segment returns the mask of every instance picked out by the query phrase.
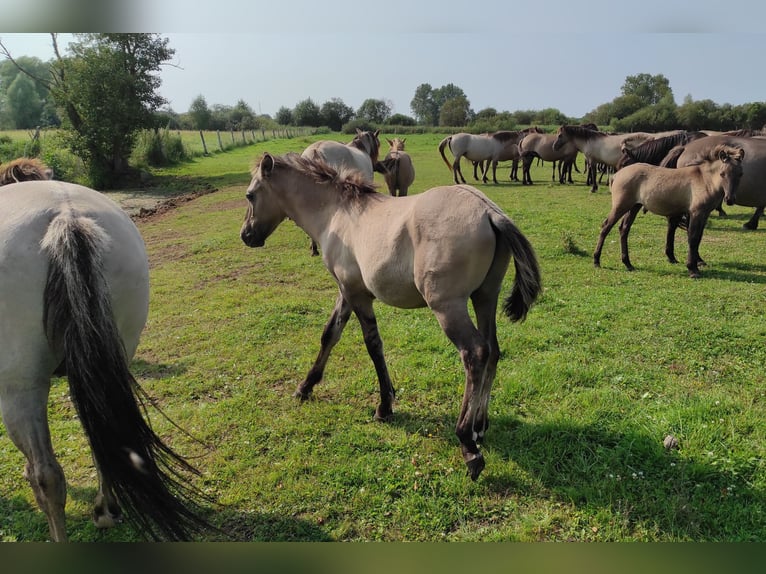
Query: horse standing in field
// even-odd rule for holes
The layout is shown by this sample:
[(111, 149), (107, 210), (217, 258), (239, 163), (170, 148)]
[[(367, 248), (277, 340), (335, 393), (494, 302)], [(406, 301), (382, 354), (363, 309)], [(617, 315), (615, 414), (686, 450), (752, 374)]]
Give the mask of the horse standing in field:
[(677, 263), (674, 254), (674, 235), (682, 217), (688, 215), (688, 239), (689, 247), (686, 264), (691, 278), (698, 278), (700, 274), (698, 266), (703, 262), (699, 255), (699, 246), (709, 214), (723, 199), (729, 206), (735, 202), (738, 186), (743, 175), (742, 160), (746, 155), (742, 148), (725, 145), (718, 145), (696, 164), (676, 169), (660, 167), (644, 163), (638, 163), (627, 166), (616, 173), (611, 187), (612, 209), (603, 223), (594, 255), (594, 266), (599, 267), (604, 242), (609, 232), (619, 218), (623, 217), (620, 228), (621, 259), (628, 270), (634, 270), (629, 258), (628, 247), (628, 234), (637, 214), (642, 209), (668, 218), (668, 229), (666, 239), (666, 256), (671, 263)]
[[(321, 337), (321, 347), (316, 361), (294, 394), (304, 400), (311, 396), (314, 386), (322, 380), (327, 362), (353, 312), (360, 322), (365, 345), (376, 369), (381, 398), (374, 419), (384, 421), (393, 416), (394, 387), (388, 372), (373, 307), (374, 299), (398, 308), (430, 307), (444, 332), (460, 352), (465, 371), (465, 392), (456, 428), (468, 474), (475, 481), (486, 464), (477, 444), (488, 427), (488, 402), (500, 354), (496, 329), (496, 312), (502, 281), (512, 258), (516, 272), (513, 287), (503, 304), (504, 313), (513, 321), (522, 321), (541, 290), (539, 266), (530, 243), (507, 216), (479, 190), (466, 185), (436, 187), (417, 195), (395, 198), (381, 194), (356, 174), (339, 173), (324, 163), (310, 161), (293, 154), (279, 157), (265, 154), (255, 170), (246, 194), (248, 210), (239, 235), (249, 247), (261, 247), (282, 221), (290, 218), (322, 246), (323, 262), (339, 285), (339, 295)], [(470, 298), (479, 325), (475, 327), (467, 307)]]
[[(374, 179), (374, 167), (377, 163), (380, 149), (379, 130), (373, 131), (363, 131), (357, 128), (356, 135), (351, 142), (344, 144), (331, 140), (320, 140), (309, 145), (302, 153), (303, 157), (313, 160), (321, 160), (338, 170), (346, 168), (359, 171), (367, 182), (372, 183)], [(316, 242), (312, 240), (310, 246), (311, 252), (314, 257), (319, 254)]]
[[(46, 516), (52, 541), (67, 541), (65, 506), (67, 491), (64, 473), (53, 452), (47, 414), (50, 380), (54, 374), (67, 376), (72, 401), (91, 447), (100, 483), (92, 518), (98, 527), (110, 527), (121, 519), (121, 507), (128, 509), (126, 519), (148, 538), (182, 540), (209, 527), (196, 511), (198, 492), (182, 481), (182, 472), (197, 472), (156, 435), (142, 416), (145, 395), (129, 371), (129, 362), (135, 351), (148, 313), (149, 271), (143, 239), (126, 213), (103, 194), (78, 185), (47, 180), (45, 167), (33, 160), (21, 160), (10, 166), (13, 183), (0, 188), (0, 303), (4, 309), (0, 326), (0, 410), (9, 437), (27, 460), (24, 475), (32, 487), (37, 504)], [(31, 181), (19, 181), (20, 173)]]
[[(482, 182), (486, 184), (488, 180), (487, 174), (491, 165), (493, 173), (493, 182), (497, 185), (496, 170), (499, 161), (511, 160), (518, 155), (517, 143), (525, 137), (526, 132), (518, 131), (500, 131), (492, 133), (478, 135), (466, 133), (460, 133), (448, 136), (441, 141), (438, 147), (439, 151), (445, 163), (452, 172), (455, 183), (467, 183), (461, 171), (460, 162), (462, 156), (473, 162), (487, 162), (482, 173)], [(450, 164), (444, 151), (447, 146), (453, 154), (455, 160)]]
[(735, 204), (743, 206), (756, 208), (752, 216), (743, 226), (746, 229), (754, 230), (758, 228), (759, 220), (766, 207), (766, 154), (766, 140), (759, 137), (742, 137), (723, 135), (714, 135), (688, 142), (685, 146), (679, 146), (670, 151), (661, 164), (670, 167), (680, 167), (696, 163), (718, 145), (727, 145), (741, 147), (744, 151), (745, 155), (742, 163), (743, 175), (738, 188)]
[(552, 146), (556, 138), (556, 134), (534, 133), (525, 136), (519, 144), (522, 166), (522, 185), (533, 185), (530, 173), (531, 164), (534, 158), (553, 162), (552, 181), (556, 181), (556, 166), (558, 161), (558, 179), (561, 184), (566, 182), (573, 183), (571, 169), (579, 152), (574, 144), (565, 145), (555, 151)]
[(655, 138), (650, 140), (642, 139), (640, 145), (634, 145), (635, 141), (633, 138), (626, 138), (621, 145), (622, 155), (615, 167), (616, 172), (628, 165), (635, 163), (648, 163), (654, 165), (659, 165), (669, 152), (670, 150), (679, 145), (684, 145), (691, 141), (704, 137), (708, 137), (702, 132), (693, 132), (679, 131), (672, 134)]
[(596, 192), (598, 188), (598, 183), (596, 175), (596, 165), (600, 163), (612, 168), (616, 166), (622, 154), (621, 143), (627, 137), (635, 138), (644, 135), (646, 139), (653, 139), (653, 135), (645, 132), (634, 132), (630, 134), (608, 134), (581, 126), (571, 125), (562, 125), (558, 130), (551, 148), (555, 151), (572, 142), (578, 150), (584, 154), (589, 165), (589, 175), (588, 179), (592, 185), (591, 192)]
[(390, 195), (395, 196), (406, 196), (409, 188), (414, 181), (415, 176), (415, 172), (411, 157), (405, 150), (405, 143), (406, 139), (395, 138), (392, 140), (386, 139), (390, 147), (389, 151), (384, 159), (376, 165), (376, 171), (380, 171), (384, 175), (384, 179), (388, 188)]

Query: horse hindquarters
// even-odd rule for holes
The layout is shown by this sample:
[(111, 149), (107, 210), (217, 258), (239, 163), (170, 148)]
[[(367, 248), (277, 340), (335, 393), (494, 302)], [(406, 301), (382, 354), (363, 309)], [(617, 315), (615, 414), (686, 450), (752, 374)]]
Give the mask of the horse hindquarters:
[[(108, 242), (124, 246), (140, 239), (137, 230), (131, 229), (132, 233), (110, 237), (94, 220), (66, 212), (52, 221), (42, 244), (51, 260), (44, 296), (44, 325), (52, 347), (63, 353), (72, 399), (89, 440), (102, 483), (94, 518), (95, 522), (110, 525), (112, 516), (122, 506), (129, 510), (127, 518), (138, 530), (152, 538), (186, 539), (209, 526), (190, 509), (201, 499), (193, 488), (181, 483), (181, 471), (196, 472), (188, 463), (172, 451), (151, 429), (142, 416), (142, 392), (129, 370), (127, 353), (132, 354), (138, 339), (123, 342), (112, 303), (115, 291), (110, 289), (106, 274), (108, 263), (102, 260)], [(144, 254), (134, 260), (138, 262), (136, 268), (130, 268), (126, 256), (120, 264), (138, 276), (149, 277)], [(127, 314), (139, 315), (147, 310), (143, 306), (146, 297), (141, 288), (131, 289), (140, 304), (127, 309)]]

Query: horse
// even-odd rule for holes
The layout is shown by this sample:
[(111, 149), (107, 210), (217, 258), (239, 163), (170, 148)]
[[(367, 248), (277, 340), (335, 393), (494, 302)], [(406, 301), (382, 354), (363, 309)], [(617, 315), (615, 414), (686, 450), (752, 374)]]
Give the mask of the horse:
[(552, 145), (556, 138), (556, 134), (532, 133), (523, 138), (519, 145), (519, 149), (522, 162), (522, 185), (533, 185), (530, 173), (531, 164), (534, 158), (553, 162), (552, 181), (556, 180), (556, 162), (558, 162), (559, 169), (558, 178), (561, 184), (566, 182), (573, 183), (571, 175), (571, 167), (575, 162), (578, 152), (574, 143), (563, 146), (557, 150), (552, 149)]
[(47, 166), (40, 160), (36, 158), (25, 157), (21, 157), (0, 165), (0, 186), (26, 181), (50, 180), (53, 179), (54, 173), (52, 169)]
[[(499, 161), (512, 160), (518, 156), (517, 144), (526, 136), (526, 131), (500, 131), (492, 133), (478, 135), (466, 133), (460, 133), (448, 136), (439, 143), (438, 150), (448, 168), (452, 171), (455, 184), (466, 183), (460, 167), (460, 159), (465, 156), (469, 161), (476, 162), (487, 161), (482, 173), (482, 182), (486, 184), (488, 180), (487, 174), (491, 165), (493, 172), (493, 182), (497, 185), (496, 170)], [(448, 145), (454, 157), (452, 164), (448, 161), (444, 150)]]
[(603, 223), (593, 258), (595, 267), (600, 267), (601, 252), (607, 235), (618, 219), (624, 215), (620, 227), (620, 238), (622, 262), (630, 272), (634, 270), (629, 258), (628, 247), (628, 234), (636, 216), (642, 207), (646, 210), (668, 218), (668, 229), (666, 239), (666, 256), (671, 263), (677, 263), (674, 254), (674, 240), (675, 230), (683, 216), (688, 215), (688, 240), (689, 248), (686, 264), (690, 277), (696, 278), (700, 276), (699, 265), (704, 263), (699, 255), (699, 246), (709, 214), (723, 199), (729, 206), (735, 202), (738, 186), (743, 175), (742, 160), (746, 154), (742, 148), (725, 145), (718, 145), (696, 164), (674, 169), (638, 163), (627, 166), (616, 173), (611, 185), (612, 209)]
[[(246, 193), (247, 211), (239, 236), (248, 247), (261, 247), (283, 220), (290, 218), (321, 245), (324, 264), (340, 287), (335, 304), (321, 336), (319, 356), (293, 395), (304, 401), (311, 397), (314, 386), (322, 380), (327, 361), (353, 312), (359, 320), (367, 350), (376, 370), (381, 398), (373, 419), (385, 422), (393, 417), (394, 388), (388, 372), (373, 307), (374, 299), (395, 307), (408, 309), (429, 306), (444, 332), (460, 353), (465, 371), (465, 392), (455, 430), (470, 479), (476, 480), (486, 464), (478, 445), (488, 427), (488, 401), (500, 354), (497, 337), (496, 314), (501, 285), (511, 259), (516, 267), (512, 290), (503, 303), (503, 312), (512, 321), (523, 321), (541, 290), (539, 266), (531, 244), (512, 221), (478, 189), (465, 185), (435, 187), (416, 195), (398, 198), (375, 192), (375, 188), (353, 173), (336, 172), (331, 166), (294, 155), (276, 156), (266, 153), (252, 172), (252, 179)], [(473, 305), (478, 327), (474, 325), (467, 307), (469, 298)]]
[(598, 182), (596, 176), (596, 164), (601, 163), (612, 168), (616, 166), (622, 154), (621, 145), (626, 136), (635, 138), (643, 135), (647, 139), (652, 139), (654, 135), (643, 132), (634, 132), (630, 134), (608, 134), (581, 126), (573, 125), (562, 125), (556, 133), (556, 137), (551, 147), (555, 151), (572, 142), (578, 150), (584, 154), (589, 162), (589, 179), (592, 185), (591, 192), (596, 192), (598, 188)]
[(622, 155), (617, 163), (614, 170), (618, 172), (621, 168), (634, 163), (648, 163), (654, 165), (659, 165), (671, 149), (679, 145), (684, 145), (689, 142), (704, 137), (708, 136), (702, 132), (697, 132), (677, 131), (671, 134), (654, 138), (649, 140), (641, 139), (639, 145), (634, 145), (636, 140), (633, 138), (626, 138), (621, 145)]
[[(350, 143), (345, 144), (331, 140), (320, 140), (309, 145), (302, 153), (304, 157), (315, 160), (319, 159), (338, 169), (346, 168), (357, 169), (371, 184), (374, 179), (374, 168), (378, 161), (380, 145), (379, 136), (380, 129), (373, 132), (361, 130), (357, 127), (355, 136)], [(311, 241), (310, 247), (313, 257), (319, 254), (316, 242)]]
[(671, 150), (661, 164), (669, 167), (684, 166), (697, 162), (713, 148), (718, 145), (728, 145), (741, 147), (745, 153), (745, 157), (742, 163), (744, 172), (737, 191), (736, 204), (747, 207), (755, 207), (755, 211), (749, 220), (743, 224), (743, 228), (753, 230), (758, 228), (759, 220), (766, 207), (766, 188), (764, 184), (766, 177), (766, 140), (756, 137), (742, 137), (722, 135), (714, 135), (687, 143), (685, 146), (679, 146)]
[[(142, 415), (147, 397), (128, 369), (148, 314), (149, 270), (143, 239), (127, 214), (105, 195), (77, 184), (46, 180), (13, 183), (0, 188), (0, 269), (0, 302), (4, 311), (0, 328), (0, 410), (9, 438), (27, 459), (24, 475), (31, 485), (37, 504), (47, 517), (51, 541), (66, 541), (65, 503), (67, 494), (64, 473), (53, 451), (46, 411), (52, 375), (67, 375), (71, 399), (90, 444), (100, 484), (93, 511), (93, 521), (99, 529), (112, 526), (122, 519), (122, 508), (127, 509), (126, 518), (142, 535), (154, 539), (185, 540), (209, 528), (199, 511), (205, 497), (183, 478), (186, 473), (199, 473), (156, 434)], [(25, 162), (32, 177), (39, 173), (34, 162)]]
[(389, 151), (384, 159), (376, 165), (375, 170), (382, 173), (391, 196), (406, 196), (409, 188), (413, 183), (415, 176), (415, 172), (411, 157), (408, 153), (404, 151), (406, 139), (394, 138), (393, 140), (387, 139), (390, 147)]

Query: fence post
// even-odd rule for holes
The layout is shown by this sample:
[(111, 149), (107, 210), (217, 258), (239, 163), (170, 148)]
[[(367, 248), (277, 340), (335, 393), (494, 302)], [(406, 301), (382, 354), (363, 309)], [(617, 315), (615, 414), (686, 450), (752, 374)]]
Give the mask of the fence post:
[(223, 147), (220, 130), (217, 130), (217, 137), (219, 145), (220, 150), (223, 151), (224, 148)]
[(206, 145), (204, 137), (203, 132), (201, 129), (199, 132), (203, 148), (204, 155), (208, 155), (208, 151)]

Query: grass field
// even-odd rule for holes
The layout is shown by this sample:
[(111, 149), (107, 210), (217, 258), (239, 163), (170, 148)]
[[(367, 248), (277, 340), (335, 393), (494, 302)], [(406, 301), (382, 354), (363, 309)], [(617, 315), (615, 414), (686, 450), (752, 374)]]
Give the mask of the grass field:
[[(144, 387), (180, 425), (209, 446), (203, 448), (153, 412), (153, 426), (203, 471), (196, 483), (221, 503), (209, 516), (235, 540), (258, 541), (766, 541), (765, 394), (764, 231), (747, 232), (740, 228), (752, 210), (734, 206), (727, 217), (711, 216), (700, 250), (707, 263), (700, 280), (690, 280), (683, 265), (669, 265), (663, 256), (665, 219), (649, 214), (638, 217), (631, 234), (632, 274), (620, 264), (617, 230), (606, 241), (600, 270), (593, 267), (591, 254), (610, 202), (607, 186), (592, 195), (579, 173), (576, 185), (550, 184), (550, 165), (534, 167), (532, 188), (507, 181), (507, 169), (499, 170), (500, 185), (478, 185), (509, 214), (534, 245), (543, 271), (544, 293), (523, 325), (498, 317), (501, 357), (490, 408), (490, 427), (483, 447), (488, 466), (477, 482), (468, 480), (453, 430), (464, 389), (460, 359), (427, 309), (407, 311), (377, 306), (378, 321), (397, 395), (394, 421), (384, 425), (371, 420), (378, 393), (374, 370), (353, 319), (335, 350), (313, 401), (301, 405), (290, 395), (315, 359), (323, 326), (333, 306), (336, 289), (320, 258), (310, 258), (307, 236), (287, 220), (260, 249), (247, 249), (239, 239), (249, 167), (262, 151), (299, 151), (316, 137), (263, 142), (159, 172), (157, 176), (219, 189), (161, 216), (137, 222), (149, 250), (152, 284), (150, 318), (132, 368)], [(73, 541), (135, 540), (137, 536), (126, 526), (100, 533), (89, 520), (96, 484), (95, 471), (63, 379), (55, 379), (51, 390), (50, 413), (54, 444), (69, 480), (68, 524)], [(46, 540), (47, 526), (21, 473), (24, 462), (2, 429), (0, 439), (0, 540)], [(436, 149), (443, 135), (426, 134), (406, 137), (417, 175), (411, 194), (452, 180)], [(662, 441), (669, 433), (678, 438), (680, 449), (667, 451)], [(677, 242), (677, 258), (686, 256), (683, 236)]]

